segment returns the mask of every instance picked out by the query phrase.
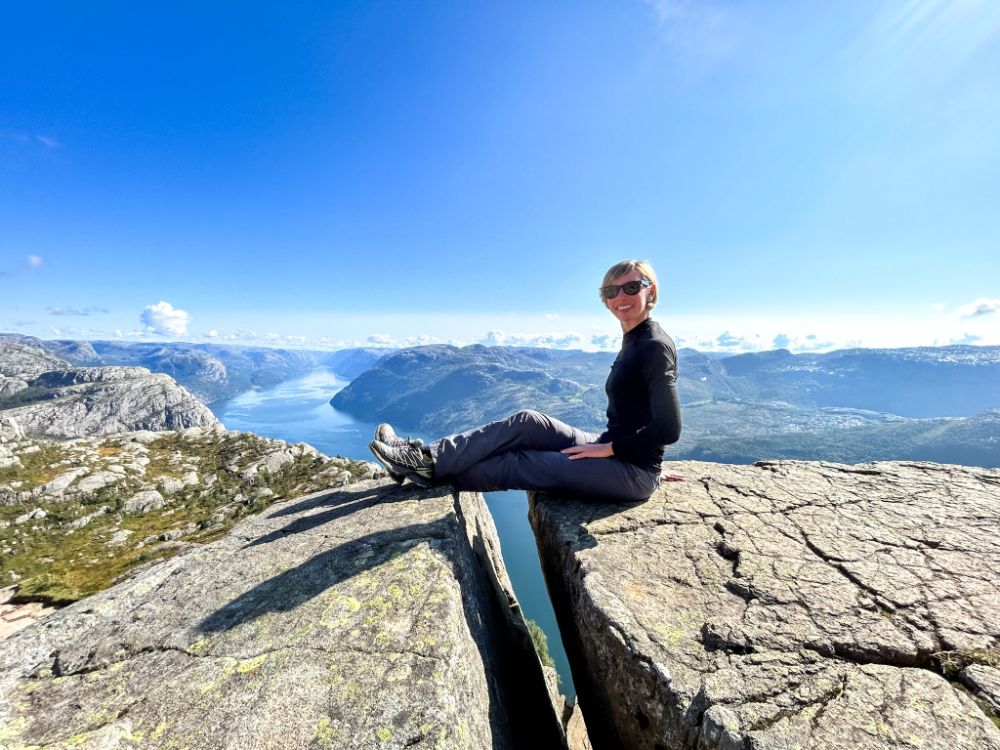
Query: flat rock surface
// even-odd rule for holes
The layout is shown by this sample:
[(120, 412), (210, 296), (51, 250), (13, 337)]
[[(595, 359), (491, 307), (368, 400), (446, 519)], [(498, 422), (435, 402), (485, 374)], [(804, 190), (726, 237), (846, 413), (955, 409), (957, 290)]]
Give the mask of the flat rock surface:
[[(493, 617), (506, 579), (491, 518), (480, 495), (398, 487), (368, 480), (338, 491), (286, 502), (239, 524), (225, 537), (134, 573), (131, 579), (59, 611), (0, 643), (0, 744), (5, 748), (45, 747), (104, 748), (507, 748), (528, 746), (517, 735), (519, 717), (503, 686), (511, 660)], [(520, 723), (546, 736), (537, 717)], [(521, 683), (521, 693), (531, 695), (531, 684)], [(500, 567), (489, 574), (490, 558)], [(545, 691), (539, 664), (539, 690)]]
[(1000, 748), (1000, 732), (989, 707), (989, 687), (1000, 659), (1000, 472), (936, 464), (884, 463), (853, 465), (784, 461), (746, 466), (681, 462), (669, 466), (687, 475), (687, 481), (665, 483), (648, 502), (601, 506), (545, 496), (533, 497), (531, 515), (594, 748), (814, 749), (901, 748), (984, 750)]

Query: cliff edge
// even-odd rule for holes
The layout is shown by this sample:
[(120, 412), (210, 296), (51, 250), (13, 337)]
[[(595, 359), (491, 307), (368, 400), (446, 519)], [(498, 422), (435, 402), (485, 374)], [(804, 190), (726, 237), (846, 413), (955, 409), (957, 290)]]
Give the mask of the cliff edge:
[(276, 505), (234, 527), (226, 537), (135, 572), (130, 579), (64, 609), (0, 642), (0, 746), (7, 748), (223, 748), (470, 748), (563, 747), (562, 708), (550, 699), (546, 679), (503, 568), (494, 526), (481, 496), (442, 489), (415, 492), (389, 483), (369, 481)]
[(673, 464), (688, 480), (664, 484), (647, 503), (621, 505), (594, 504), (533, 494), (530, 515), (594, 749), (709, 750), (916, 748), (923, 750), (1000, 750), (1000, 583), (1000, 472), (922, 463), (837, 464), (784, 461), (742, 466), (690, 462)]

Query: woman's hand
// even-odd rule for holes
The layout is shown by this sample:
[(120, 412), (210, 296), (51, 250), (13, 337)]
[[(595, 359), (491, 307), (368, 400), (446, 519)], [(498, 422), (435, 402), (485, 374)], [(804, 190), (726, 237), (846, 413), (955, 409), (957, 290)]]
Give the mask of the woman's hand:
[(591, 443), (581, 445), (571, 446), (561, 451), (561, 453), (570, 454), (570, 460), (574, 460), (584, 458), (604, 458), (613, 456), (612, 443)]

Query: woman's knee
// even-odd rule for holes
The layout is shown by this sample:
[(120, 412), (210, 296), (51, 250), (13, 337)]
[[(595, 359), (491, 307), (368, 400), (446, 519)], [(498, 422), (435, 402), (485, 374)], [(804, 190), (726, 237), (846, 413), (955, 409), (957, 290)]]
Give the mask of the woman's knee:
[(507, 418), (512, 421), (521, 422), (525, 422), (540, 423), (546, 420), (545, 415), (535, 410), (526, 409), (524, 410), (519, 410)]

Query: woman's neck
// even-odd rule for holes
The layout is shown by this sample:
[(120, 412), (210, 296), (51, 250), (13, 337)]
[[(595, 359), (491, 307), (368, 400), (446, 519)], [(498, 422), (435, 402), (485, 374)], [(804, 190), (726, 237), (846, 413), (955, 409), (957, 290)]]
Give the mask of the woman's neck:
[(644, 317), (630, 325), (624, 321), (620, 321), (623, 332), (624, 335), (628, 333), (635, 328), (644, 323), (649, 319), (649, 312)]

